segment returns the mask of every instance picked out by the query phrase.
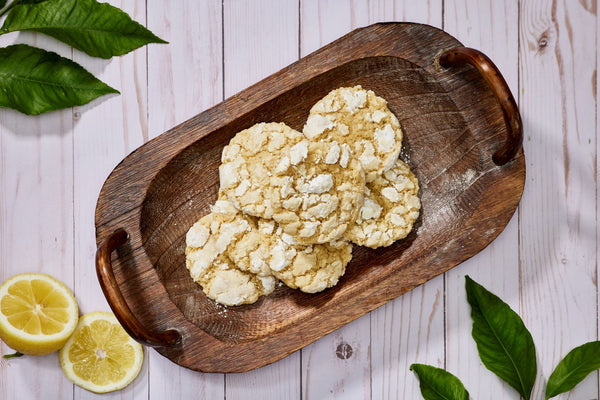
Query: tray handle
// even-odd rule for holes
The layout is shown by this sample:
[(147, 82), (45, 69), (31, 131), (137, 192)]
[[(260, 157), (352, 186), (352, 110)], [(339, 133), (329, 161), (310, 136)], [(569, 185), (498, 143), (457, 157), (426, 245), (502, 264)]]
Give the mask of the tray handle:
[(120, 247), (128, 240), (129, 236), (125, 230), (120, 228), (115, 231), (99, 245), (96, 255), (96, 271), (100, 285), (109, 304), (115, 315), (123, 327), (132, 338), (144, 345), (155, 347), (172, 347), (181, 339), (181, 335), (177, 330), (171, 329), (159, 332), (152, 332), (146, 329), (133, 314), (126, 301), (119, 287), (114, 275), (111, 259), (111, 253)]
[(522, 122), (519, 110), (512, 94), (505, 80), (496, 66), (486, 55), (475, 49), (462, 47), (447, 50), (441, 53), (438, 59), (440, 65), (445, 68), (460, 66), (467, 64), (471, 65), (477, 69), (483, 77), (496, 97), (501, 106), (507, 130), (507, 137), (504, 143), (493, 155), (493, 160), (496, 165), (504, 165), (513, 159), (522, 146)]

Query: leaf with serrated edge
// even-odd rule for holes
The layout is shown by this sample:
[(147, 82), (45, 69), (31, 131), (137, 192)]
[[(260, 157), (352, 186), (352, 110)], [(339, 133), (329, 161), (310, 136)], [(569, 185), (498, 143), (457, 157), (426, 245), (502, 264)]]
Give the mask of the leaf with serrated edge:
[(35, 115), (45, 112), (85, 104), (98, 97), (106, 94), (119, 92), (96, 78), (78, 64), (57, 54), (24, 44), (17, 44), (0, 49), (0, 107), (8, 107), (30, 115)]
[(0, 31), (1, 34), (17, 31), (33, 31), (45, 34), (61, 41), (92, 56), (106, 58), (124, 54), (149, 43), (166, 43), (143, 26), (131, 19), (129, 15), (118, 8), (106, 3), (100, 3), (95, 0), (49, 0), (34, 4), (19, 4), (9, 12)]
[(571, 350), (559, 363), (550, 376), (547, 383), (545, 400), (571, 390), (586, 377), (592, 372), (600, 368), (600, 341), (592, 341), (584, 344)]
[(419, 379), (421, 393), (425, 400), (469, 400), (469, 394), (459, 379), (451, 373), (439, 368), (423, 364), (412, 364), (409, 369), (416, 373)]
[(486, 367), (520, 393), (526, 400), (530, 399), (537, 372), (537, 366), (534, 342), (530, 333), (519, 316), (504, 302), (498, 297), (474, 281), (466, 275), (466, 285), (467, 299), (471, 307), (471, 316), (473, 321), (472, 336), (476, 343), (480, 358)]

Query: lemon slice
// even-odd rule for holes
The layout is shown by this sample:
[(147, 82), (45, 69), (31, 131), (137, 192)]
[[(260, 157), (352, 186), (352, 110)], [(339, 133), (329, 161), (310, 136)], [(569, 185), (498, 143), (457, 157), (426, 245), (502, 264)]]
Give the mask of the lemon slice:
[(97, 393), (104, 393), (122, 389), (130, 383), (139, 374), (143, 360), (143, 347), (128, 335), (119, 323), (113, 313), (97, 311), (85, 314), (81, 317), (73, 334), (59, 352), (61, 366), (67, 378), (82, 388)]
[(42, 355), (51, 353), (60, 349), (71, 335), (77, 323), (78, 317), (78, 307), (72, 293), (63, 283), (48, 275), (39, 273), (26, 273), (13, 276), (4, 282), (0, 287), (0, 338), (10, 347), (24, 354), (35, 355)]

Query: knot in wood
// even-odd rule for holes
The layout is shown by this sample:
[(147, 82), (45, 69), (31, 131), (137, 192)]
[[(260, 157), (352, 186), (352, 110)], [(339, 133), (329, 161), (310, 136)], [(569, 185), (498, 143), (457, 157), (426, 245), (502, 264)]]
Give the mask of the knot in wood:
[(353, 355), (353, 350), (351, 346), (347, 343), (346, 342), (342, 342), (337, 346), (336, 351), (336, 356), (340, 359), (345, 360), (349, 358)]
[(545, 49), (548, 45), (549, 44), (549, 40), (547, 35), (546, 32), (538, 39), (538, 50), (541, 51)]

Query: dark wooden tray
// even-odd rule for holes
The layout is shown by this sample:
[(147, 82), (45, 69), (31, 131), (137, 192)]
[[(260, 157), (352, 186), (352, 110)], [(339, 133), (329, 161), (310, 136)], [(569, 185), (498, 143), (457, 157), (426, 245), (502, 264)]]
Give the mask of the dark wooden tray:
[[(386, 23), (358, 29), (167, 132), (132, 152), (114, 169), (101, 190), (96, 208), (97, 264), (98, 277), (109, 304), (128, 332), (137, 340), (152, 347), (176, 363), (195, 370), (207, 372), (240, 372), (259, 367), (280, 359), (447, 270), (482, 250), (503, 230), (518, 205), (524, 186), (525, 164), (521, 146), (521, 123), (515, 102), (499, 72), (483, 54), (464, 47), (446, 32), (422, 24)], [(184, 260), (185, 234), (189, 227), (209, 210), (217, 195), (220, 152), (235, 133), (261, 121), (283, 122), (300, 131), (312, 105), (334, 88), (360, 84), (388, 100), (389, 108), (398, 116), (405, 133), (402, 156), (421, 182), (422, 213), (411, 236), (387, 248), (372, 250), (356, 246), (346, 273), (337, 286), (313, 296), (283, 287), (252, 305), (223, 308), (207, 298), (189, 276)]]

